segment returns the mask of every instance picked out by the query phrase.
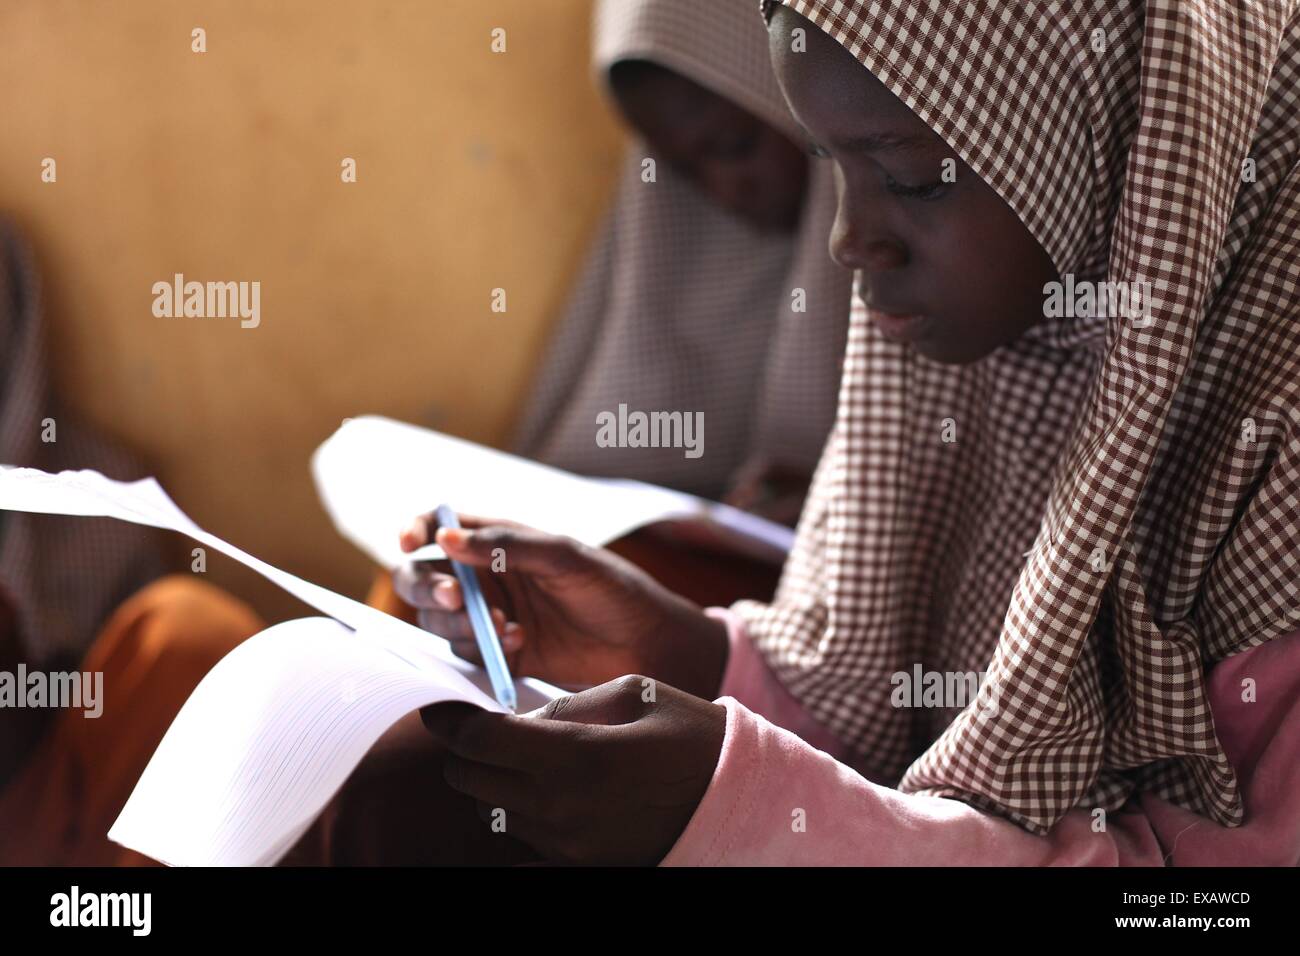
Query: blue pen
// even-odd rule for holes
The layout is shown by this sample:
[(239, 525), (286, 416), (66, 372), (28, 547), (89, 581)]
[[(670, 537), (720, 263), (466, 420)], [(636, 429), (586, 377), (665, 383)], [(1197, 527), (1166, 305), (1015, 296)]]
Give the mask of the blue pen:
[[(474, 568), (461, 562), (449, 559), (461, 587), (465, 605), (481, 656), (484, 662), (497, 701), (512, 714), (517, 708), (517, 699), (514, 684), (486, 602), (478, 582)], [(437, 506), (436, 515), (439, 527), (462, 528), (456, 515), (449, 505), (444, 504)]]

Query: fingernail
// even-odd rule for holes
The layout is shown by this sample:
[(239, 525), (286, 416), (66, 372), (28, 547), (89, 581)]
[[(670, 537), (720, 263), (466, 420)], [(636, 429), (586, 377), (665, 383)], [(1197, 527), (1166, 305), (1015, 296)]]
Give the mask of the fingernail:
[(453, 528), (440, 528), (437, 533), (437, 542), (445, 548), (448, 547), (460, 549), (464, 546), (466, 538), (465, 532), (461, 529)]
[(510, 651), (518, 650), (522, 643), (522, 629), (517, 623), (511, 622), (506, 624), (501, 633), (501, 641), (503, 650)]
[(416, 521), (407, 527), (401, 532), (400, 537), (402, 546), (405, 547), (415, 542), (422, 541), (425, 535), (425, 531), (422, 522)]
[(443, 606), (450, 609), (456, 607), (455, 592), (455, 586), (453, 582), (449, 580), (442, 580), (435, 585), (433, 594), (436, 601)]

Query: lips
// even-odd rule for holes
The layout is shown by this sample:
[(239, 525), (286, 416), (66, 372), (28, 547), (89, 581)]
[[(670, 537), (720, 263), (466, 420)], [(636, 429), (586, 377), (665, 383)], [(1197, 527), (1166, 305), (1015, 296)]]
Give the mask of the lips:
[(886, 338), (899, 341), (911, 341), (923, 334), (927, 325), (925, 316), (904, 310), (867, 305), (868, 316)]

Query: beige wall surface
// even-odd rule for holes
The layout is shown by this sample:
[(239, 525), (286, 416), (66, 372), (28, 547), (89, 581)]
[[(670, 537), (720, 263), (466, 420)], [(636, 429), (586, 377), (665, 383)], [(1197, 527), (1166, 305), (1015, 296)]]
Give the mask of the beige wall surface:
[[(346, 416), (378, 412), (488, 442), (501, 441), (518, 408), (536, 358), (612, 186), (620, 145), (616, 126), (589, 75), (589, 0), (207, 0), (5, 0), (0, 6), (0, 206), (32, 240), (44, 278), (56, 383), (75, 408), (140, 452), (175, 498), (200, 524), (259, 556), (324, 585), (360, 595), (369, 579), (368, 563), (335, 534), (317, 501), (308, 472), (309, 454)], [(243, 329), (237, 320), (154, 317), (152, 285), (177, 273), (189, 280), (261, 282), (261, 325)], [(290, 598), (224, 559), (212, 558), (208, 575), (276, 618), (302, 611)], [(340, 181), (344, 157), (357, 160), (357, 183)], [(40, 181), (45, 157), (57, 160), (57, 183)], [(207, 53), (192, 52), (191, 30), (206, 29)], [(507, 313), (491, 311), (492, 289), (506, 289)], [(492, 30), (505, 29), (506, 52), (492, 52)]]

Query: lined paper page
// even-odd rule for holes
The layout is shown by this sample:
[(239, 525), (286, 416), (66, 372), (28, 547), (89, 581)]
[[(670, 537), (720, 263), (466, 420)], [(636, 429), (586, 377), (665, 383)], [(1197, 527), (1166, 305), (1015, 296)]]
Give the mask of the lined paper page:
[[(454, 657), (447, 641), (377, 610), (275, 568), (196, 526), (152, 479), (131, 483), (116, 482), (90, 470), (50, 474), (32, 469), (0, 468), (0, 509), (64, 515), (103, 516), (179, 531), (242, 562), (331, 617), (288, 621), (257, 634), (221, 660), (199, 685), (174, 720), (109, 835), (113, 840), (165, 863), (191, 865), (270, 865), (292, 847), (382, 733), (405, 714), (432, 703), (456, 700), (500, 712), (485, 672)], [(521, 710), (531, 710), (564, 693), (542, 681), (516, 681)]]
[[(437, 702), (462, 699), (496, 712), (501, 709), (490, 696), (447, 679), (446, 665), (432, 658), (421, 668), (385, 651), (382, 640), (363, 640), (339, 623), (323, 617), (288, 621), (260, 633), (231, 652), (200, 683), (167, 732), (110, 833), (110, 839), (170, 865), (272, 865), (297, 842), (382, 733), (412, 710)], [(540, 706), (546, 697), (534, 690), (526, 706)]]

